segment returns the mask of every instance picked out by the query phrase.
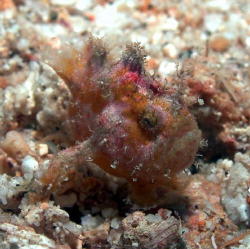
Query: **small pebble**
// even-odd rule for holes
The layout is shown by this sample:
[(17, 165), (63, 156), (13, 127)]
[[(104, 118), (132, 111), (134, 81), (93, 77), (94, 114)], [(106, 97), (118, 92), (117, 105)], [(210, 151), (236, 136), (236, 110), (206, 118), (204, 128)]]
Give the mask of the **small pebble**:
[(222, 36), (218, 36), (214, 38), (210, 41), (210, 48), (217, 52), (224, 52), (229, 49), (230, 45), (230, 41), (226, 38)]
[(35, 171), (38, 170), (39, 166), (38, 161), (37, 163), (36, 159), (31, 156), (27, 155), (22, 161), (22, 165), (21, 165), (25, 180), (26, 179), (30, 179), (32, 178)]
[(88, 230), (96, 228), (98, 226), (102, 223), (103, 223), (103, 219), (99, 216), (93, 216), (89, 214), (86, 215), (82, 217), (81, 218), (81, 225), (83, 226), (83, 230)]
[(176, 63), (174, 62), (168, 62), (170, 61), (163, 60), (160, 64), (158, 71), (159, 71), (159, 73), (163, 76), (161, 77), (166, 77), (166, 75), (170, 74), (176, 71)]
[(118, 218), (116, 217), (112, 219), (111, 222), (111, 227), (115, 229), (118, 229), (119, 228), (121, 224), (121, 220)]
[(75, 4), (77, 1), (75, 0), (52, 0), (51, 3), (55, 5), (68, 6)]
[(168, 57), (173, 59), (177, 57), (178, 53), (177, 49), (176, 48), (173, 44), (170, 43), (168, 44), (163, 47), (163, 51), (164, 55)]
[(1, 0), (0, 3), (0, 11), (12, 8), (15, 6), (12, 0)]
[(209, 14), (204, 17), (204, 28), (208, 31), (212, 33), (213, 33), (219, 30), (223, 23), (223, 16), (222, 14), (212, 13), (213, 14)]
[(37, 145), (38, 148), (37, 147), (38, 152), (39, 155), (42, 156), (49, 154), (48, 153), (48, 145), (46, 144), (38, 144), (38, 147)]

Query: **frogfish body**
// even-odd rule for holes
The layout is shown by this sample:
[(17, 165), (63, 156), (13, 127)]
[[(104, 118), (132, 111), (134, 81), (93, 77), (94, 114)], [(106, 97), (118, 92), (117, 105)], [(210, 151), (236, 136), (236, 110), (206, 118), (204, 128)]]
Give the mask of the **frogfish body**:
[(137, 203), (145, 205), (151, 204), (167, 197), (168, 193), (178, 189), (178, 173), (192, 164), (198, 149), (201, 135), (194, 118), (183, 101), (179, 90), (151, 77), (145, 70), (144, 64), (145, 54), (139, 44), (129, 44), (118, 61), (112, 59), (101, 40), (90, 38), (86, 45), (80, 49), (68, 48), (66, 52), (60, 53), (49, 63), (65, 81), (72, 95), (72, 99), (69, 109), (69, 116), (71, 133), (75, 141), (82, 141), (89, 140), (92, 152), (92, 161), (105, 171), (114, 176), (125, 178), (129, 184), (131, 191), (131, 196)]

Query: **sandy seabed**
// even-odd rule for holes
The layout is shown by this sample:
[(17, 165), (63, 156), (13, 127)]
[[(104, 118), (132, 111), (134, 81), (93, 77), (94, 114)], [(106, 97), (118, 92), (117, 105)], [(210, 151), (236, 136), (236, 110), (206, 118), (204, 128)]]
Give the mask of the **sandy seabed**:
[[(246, 0), (205, 0), (168, 1), (158, 0), (113, 0), (0, 0), (0, 213), (0, 248), (41, 249), (49, 248), (134, 249), (165, 249), (169, 248), (214, 249), (224, 248), (239, 249), (250, 248), (250, 47), (250, 2)], [(128, 42), (139, 42), (147, 52), (145, 67), (149, 75), (156, 78), (161, 78), (167, 85), (180, 87), (183, 101), (197, 121), (202, 137), (199, 150), (193, 164), (182, 173), (189, 179), (181, 193), (182, 199), (170, 205), (157, 204), (147, 207), (142, 207), (131, 201), (126, 181), (108, 174), (96, 165), (90, 163), (74, 171), (74, 176), (53, 187), (53, 181), (66, 176), (61, 174), (64, 168), (52, 173), (51, 180), (46, 186), (41, 180), (59, 151), (72, 146), (72, 139), (68, 124), (68, 108), (72, 100), (71, 93), (64, 81), (46, 62), (48, 51), (64, 49), (65, 44), (75, 46), (85, 42), (89, 34), (102, 39), (114, 57), (119, 57)]]

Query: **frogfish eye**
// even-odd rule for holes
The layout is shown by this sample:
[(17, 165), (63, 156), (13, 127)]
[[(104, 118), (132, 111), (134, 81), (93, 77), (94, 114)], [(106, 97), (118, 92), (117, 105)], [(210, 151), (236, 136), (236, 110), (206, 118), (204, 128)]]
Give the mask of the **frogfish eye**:
[(156, 112), (150, 111), (145, 111), (142, 115), (139, 122), (140, 122), (141, 127), (147, 129), (153, 129), (156, 125), (157, 127), (157, 121), (158, 123), (157, 116), (155, 113)]
[(138, 123), (140, 127), (148, 136), (152, 138), (158, 135), (162, 128), (162, 123), (159, 112), (158, 111), (152, 108), (146, 108), (139, 116)]

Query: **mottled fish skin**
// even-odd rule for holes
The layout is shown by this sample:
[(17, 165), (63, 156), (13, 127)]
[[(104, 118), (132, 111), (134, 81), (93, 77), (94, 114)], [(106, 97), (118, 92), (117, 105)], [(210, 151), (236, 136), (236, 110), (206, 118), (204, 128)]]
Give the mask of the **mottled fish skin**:
[(145, 53), (138, 43), (128, 44), (119, 61), (114, 61), (109, 54), (101, 40), (91, 37), (81, 50), (69, 47), (50, 60), (50, 64), (65, 81), (69, 88), (72, 95), (72, 102), (69, 109), (69, 119), (71, 123), (71, 133), (75, 141), (89, 141), (89, 145), (92, 152), (92, 161), (111, 175), (124, 178), (128, 181), (131, 191), (131, 196), (134, 201), (143, 205), (150, 205), (166, 199), (169, 192), (178, 190), (178, 179), (177, 174), (192, 164), (198, 149), (201, 134), (194, 118), (183, 102), (179, 90), (161, 81), (155, 79), (147, 73), (144, 66)]

